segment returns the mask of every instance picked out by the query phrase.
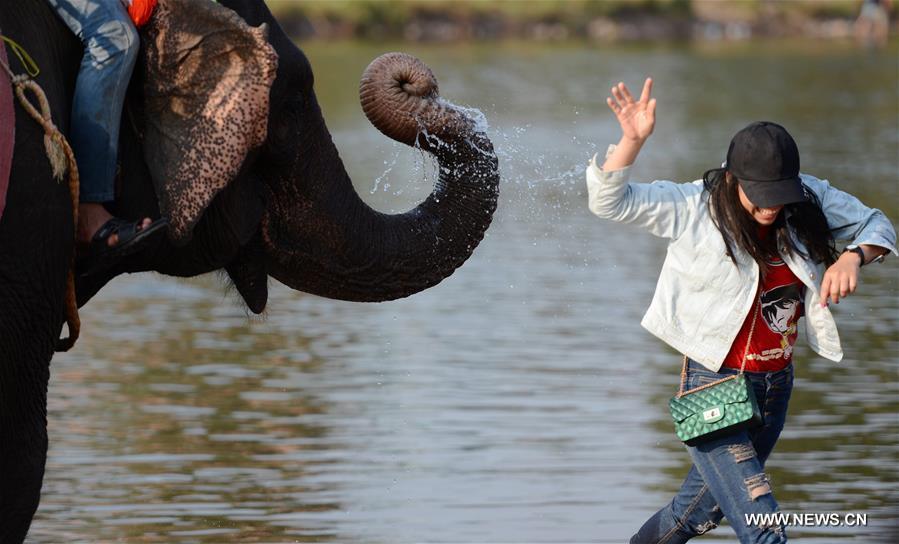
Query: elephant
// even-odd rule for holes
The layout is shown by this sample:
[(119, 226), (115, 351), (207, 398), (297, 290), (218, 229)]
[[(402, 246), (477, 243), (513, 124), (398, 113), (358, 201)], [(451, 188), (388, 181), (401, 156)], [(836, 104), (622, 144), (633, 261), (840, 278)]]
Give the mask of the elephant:
[[(365, 114), (385, 135), (433, 154), (440, 165), (433, 192), (413, 210), (393, 216), (372, 210), (356, 193), (326, 126), (314, 93), (312, 66), (301, 50), (288, 38), (262, 0), (218, 0), (252, 27), (267, 26), (267, 40), (277, 54), (277, 69), (270, 89), (267, 131), (261, 145), (248, 153), (235, 177), (213, 198), (185, 240), (160, 239), (151, 247), (96, 276), (77, 277), (77, 304), (82, 307), (110, 280), (119, 274), (152, 271), (183, 278), (224, 269), (251, 311), (261, 313), (267, 304), (269, 278), (274, 278), (295, 290), (340, 300), (374, 302), (406, 297), (444, 280), (470, 256), (488, 228), (497, 205), (499, 180), (498, 162), (491, 143), (480, 124), (439, 97), (435, 78), (424, 65), (406, 56), (392, 53), (368, 68), (360, 92)], [(14, 150), (5, 211), (0, 219), (0, 543), (23, 541), (39, 502), (48, 445), (46, 407), (50, 362), (65, 322), (66, 281), (74, 250), (73, 205), (66, 184), (55, 181), (43, 147), (43, 129), (16, 105)], [(36, 79), (46, 94), (54, 123), (64, 135), (69, 129), (69, 112), (82, 49), (80, 42), (55, 15), (45, 0), (18, 0), (0, 5), (0, 32), (21, 43), (42, 70)], [(119, 151), (121, 178), (112, 213), (125, 218), (160, 217), (160, 205), (142, 147), (140, 123), (122, 121)], [(128, 113), (140, 113), (129, 93)]]

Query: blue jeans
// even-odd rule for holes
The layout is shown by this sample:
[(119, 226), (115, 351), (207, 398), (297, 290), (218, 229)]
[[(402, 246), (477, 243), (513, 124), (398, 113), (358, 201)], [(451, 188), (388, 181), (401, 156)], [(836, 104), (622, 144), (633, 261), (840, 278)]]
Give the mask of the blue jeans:
[(119, 129), (124, 100), (139, 48), (139, 36), (120, 0), (48, 0), (59, 16), (84, 44), (84, 51), (74, 93), (69, 136), (79, 170), (81, 189), (80, 202), (106, 202), (115, 200), (114, 183), (116, 169)]
[[(630, 540), (631, 544), (658, 543), (683, 543), (716, 527), (723, 517), (727, 518), (742, 543), (777, 544), (788, 541), (783, 526), (763, 527), (748, 525), (744, 515), (772, 513), (779, 510), (763, 467), (783, 428), (793, 382), (793, 364), (777, 372), (745, 372), (754, 390), (764, 420), (763, 425), (687, 448), (693, 460), (693, 464), (680, 490), (671, 502), (653, 515)], [(723, 367), (716, 373), (691, 360), (688, 365), (686, 388), (694, 388), (739, 371)]]

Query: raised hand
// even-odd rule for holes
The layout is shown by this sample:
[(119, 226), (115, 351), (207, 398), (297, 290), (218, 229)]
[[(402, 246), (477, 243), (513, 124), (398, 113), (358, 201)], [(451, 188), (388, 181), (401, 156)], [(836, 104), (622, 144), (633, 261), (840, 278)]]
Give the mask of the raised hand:
[(622, 81), (611, 89), (612, 97), (608, 97), (606, 102), (615, 115), (621, 127), (624, 138), (637, 142), (644, 142), (652, 133), (654, 128), (656, 100), (651, 98), (652, 78), (646, 78), (640, 98), (636, 102), (627, 87)]

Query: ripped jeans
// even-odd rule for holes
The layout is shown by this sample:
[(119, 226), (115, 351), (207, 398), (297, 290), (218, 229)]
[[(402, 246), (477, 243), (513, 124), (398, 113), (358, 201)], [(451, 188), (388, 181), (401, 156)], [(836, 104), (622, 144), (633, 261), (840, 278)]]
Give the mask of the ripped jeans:
[[(763, 527), (747, 524), (746, 514), (765, 514), (779, 511), (767, 476), (763, 471), (764, 464), (772, 450), (783, 428), (793, 382), (793, 366), (791, 364), (782, 370), (775, 372), (745, 372), (753, 387), (764, 422), (762, 426), (723, 437), (688, 448), (693, 464), (680, 490), (671, 502), (653, 515), (630, 540), (630, 544), (672, 544), (685, 542), (716, 527), (723, 517), (727, 518), (742, 544), (779, 544), (788, 541), (783, 526)], [(690, 359), (688, 366), (686, 388), (692, 388), (739, 372), (723, 366), (717, 374)]]

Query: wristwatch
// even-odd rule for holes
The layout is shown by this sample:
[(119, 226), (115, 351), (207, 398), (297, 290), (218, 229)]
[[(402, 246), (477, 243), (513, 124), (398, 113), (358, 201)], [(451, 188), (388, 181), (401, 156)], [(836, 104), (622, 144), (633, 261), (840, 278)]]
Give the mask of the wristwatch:
[(860, 267), (865, 265), (877, 262), (883, 262), (885, 254), (881, 254), (876, 257), (866, 264), (865, 259), (865, 255), (863, 251), (859, 246), (855, 245), (856, 246), (848, 246), (844, 249), (843, 253), (850, 252), (856, 253), (860, 258)]

